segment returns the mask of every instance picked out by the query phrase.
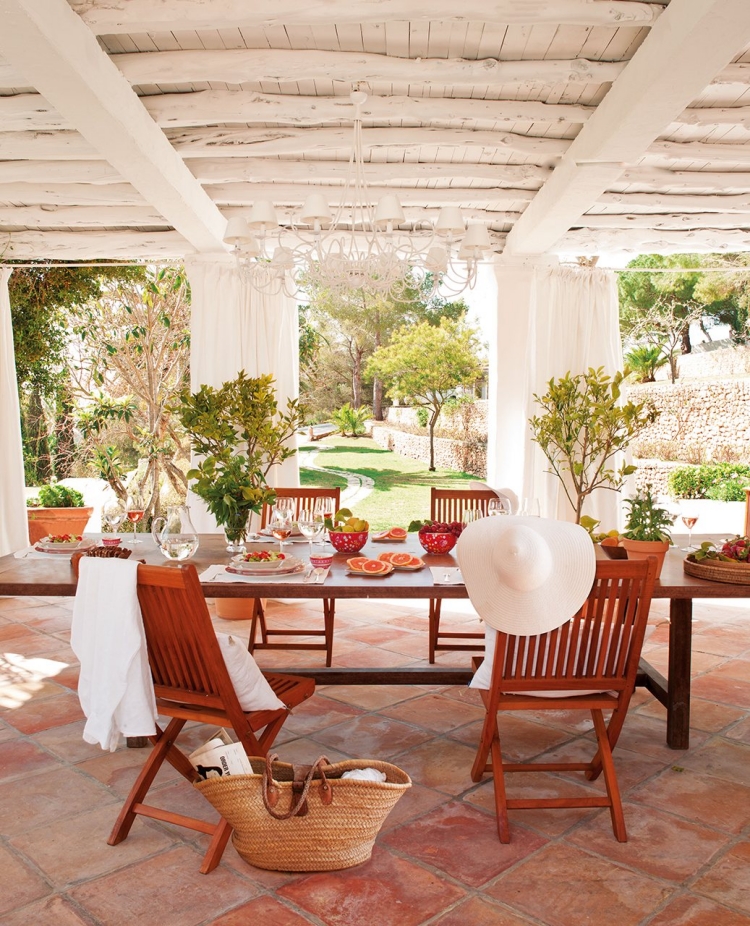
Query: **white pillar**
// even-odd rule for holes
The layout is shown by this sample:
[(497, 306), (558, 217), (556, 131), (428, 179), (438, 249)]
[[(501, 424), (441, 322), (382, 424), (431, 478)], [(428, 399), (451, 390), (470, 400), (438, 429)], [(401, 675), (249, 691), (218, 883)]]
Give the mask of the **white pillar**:
[[(282, 293), (270, 296), (258, 293), (246, 284), (237, 270), (234, 259), (228, 256), (186, 258), (185, 265), (191, 286), (191, 390), (196, 391), (204, 384), (215, 388), (232, 379), (242, 370), (252, 377), (269, 374), (274, 377), (279, 408), (285, 410), (288, 399), (297, 398), (299, 389), (299, 354), (298, 313), (296, 301)], [(268, 478), (271, 485), (295, 486), (299, 485), (299, 467), (296, 454), (272, 470)], [(217, 532), (218, 528), (200, 499), (190, 493), (189, 501), (196, 529), (202, 532)]]
[(11, 268), (0, 268), (0, 503), (0, 555), (5, 555), (29, 545), (28, 529), (24, 490), (25, 483), (20, 425), (20, 411), (16, 375), (8, 283), (11, 272)]
[[(590, 367), (603, 367), (610, 376), (622, 368), (616, 276), (610, 271), (587, 268), (560, 268), (555, 258), (515, 259), (505, 258), (497, 262), (498, 302), (497, 335), (491, 347), (488, 452), (488, 483), (496, 487), (507, 486), (522, 496), (539, 498), (543, 516), (574, 520), (574, 513), (557, 478), (548, 472), (549, 463), (533, 441), (527, 420), (539, 410), (532, 396), (544, 394), (549, 379), (584, 372)], [(584, 512), (600, 519), (607, 529), (618, 526), (619, 494), (601, 489), (588, 500)]]

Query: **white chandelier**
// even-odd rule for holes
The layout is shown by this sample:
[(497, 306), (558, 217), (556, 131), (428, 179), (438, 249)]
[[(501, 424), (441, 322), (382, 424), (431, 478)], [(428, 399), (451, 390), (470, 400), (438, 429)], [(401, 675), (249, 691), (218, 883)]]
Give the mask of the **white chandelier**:
[[(223, 239), (231, 247), (244, 277), (258, 291), (275, 294), (283, 290), (292, 295), (301, 289), (327, 291), (333, 296), (360, 289), (382, 298), (400, 299), (419, 286), (422, 295), (429, 297), (425, 287), (454, 298), (476, 283), (478, 264), (492, 244), (484, 224), (465, 224), (458, 207), (442, 207), (435, 224), (421, 222), (413, 227), (419, 238), (395, 231), (406, 220), (399, 199), (394, 193), (385, 193), (374, 206), (364, 175), (361, 108), (368, 96), (358, 88), (349, 95), (355, 107), (352, 152), (341, 198), (334, 214), (322, 193), (309, 194), (296, 220), (288, 227), (280, 228), (274, 204), (267, 200), (255, 201), (248, 218), (231, 217)], [(284, 162), (279, 160), (279, 170), (283, 171)]]

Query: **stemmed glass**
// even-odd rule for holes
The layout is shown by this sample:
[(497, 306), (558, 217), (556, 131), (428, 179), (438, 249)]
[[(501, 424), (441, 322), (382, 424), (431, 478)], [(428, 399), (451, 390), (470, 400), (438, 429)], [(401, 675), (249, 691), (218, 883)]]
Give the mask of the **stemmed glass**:
[(324, 519), (333, 519), (335, 512), (335, 501), (334, 496), (316, 497), (313, 510), (317, 514), (321, 514)]
[(137, 538), (137, 523), (143, 519), (145, 512), (145, 508), (142, 496), (139, 492), (133, 492), (128, 497), (126, 505), (126, 514), (127, 518), (133, 525), (133, 536), (131, 542), (133, 545), (141, 543)]
[(506, 498), (498, 498), (489, 500), (488, 505), (488, 516), (510, 515), (510, 501)]
[(272, 536), (279, 541), (279, 551), (283, 554), (284, 541), (291, 535), (293, 526), (293, 510), (288, 507), (281, 507), (275, 506), (272, 511), (272, 514), (269, 526)]
[(462, 523), (464, 527), (473, 522), (482, 518), (482, 511), (478, 508), (466, 508), (462, 514)]
[(692, 532), (698, 520), (698, 516), (694, 513), (689, 511), (681, 514), (681, 519), (683, 523), (688, 530), (688, 542), (686, 547), (682, 547), (681, 550), (688, 553), (693, 551), (692, 540)]
[(537, 498), (528, 497), (523, 499), (520, 514), (526, 517), (540, 517), (540, 504)]
[(126, 513), (125, 509), (119, 499), (114, 499), (106, 503), (103, 508), (102, 512), (103, 520), (112, 533), (117, 533), (120, 526), (125, 517)]
[(323, 514), (312, 509), (304, 509), (300, 511), (298, 518), (298, 526), (301, 533), (308, 539), (310, 548), (310, 556), (312, 556), (313, 550), (313, 541), (318, 539), (322, 536), (324, 529), (324, 519)]

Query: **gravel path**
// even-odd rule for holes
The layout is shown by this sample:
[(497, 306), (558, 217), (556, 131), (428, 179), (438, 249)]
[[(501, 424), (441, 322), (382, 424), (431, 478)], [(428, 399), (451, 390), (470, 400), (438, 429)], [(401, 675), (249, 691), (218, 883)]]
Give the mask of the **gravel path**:
[(304, 450), (299, 452), (300, 467), (339, 476), (347, 481), (347, 486), (341, 491), (341, 507), (352, 508), (361, 502), (372, 490), (374, 486), (373, 480), (369, 477), (319, 466), (315, 462), (318, 452), (317, 450)]

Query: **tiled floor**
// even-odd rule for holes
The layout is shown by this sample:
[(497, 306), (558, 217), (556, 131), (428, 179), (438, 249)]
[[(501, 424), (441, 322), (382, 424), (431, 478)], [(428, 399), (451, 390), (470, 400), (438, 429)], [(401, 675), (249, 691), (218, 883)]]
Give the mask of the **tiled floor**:
[[(512, 844), (502, 847), (496, 838), (491, 783), (473, 784), (469, 775), (481, 719), (478, 698), (468, 689), (380, 688), (322, 688), (288, 720), (276, 745), (283, 760), (312, 761), (323, 753), (333, 760), (349, 756), (387, 758), (406, 770), (415, 782), (385, 823), (371, 861), (348, 871), (294, 875), (254, 870), (229, 846), (218, 869), (206, 877), (197, 873), (206, 837), (140, 817), (122, 845), (108, 848), (105, 837), (143, 758), (142, 751), (124, 748), (108, 755), (84, 743), (76, 691), (76, 664), (68, 643), (71, 602), (65, 599), (0, 599), (0, 922), (6, 926), (73, 926), (79, 924), (185, 926), (267, 923), (277, 926), (586, 926), (739, 926), (750, 923), (750, 624), (746, 603), (695, 603), (693, 726), (690, 751), (676, 752), (666, 748), (664, 710), (648, 695), (638, 690), (615, 757), (624, 793), (629, 842), (619, 845), (612, 835), (607, 811), (518, 811), (512, 814)], [(339, 602), (336, 620), (335, 665), (404, 665), (420, 661), (427, 650), (425, 613), (405, 603)], [(550, 720), (527, 715), (504, 720), (504, 745), (509, 756), (577, 754), (590, 744), (589, 726), (562, 711)], [(214, 814), (200, 796), (168, 769), (156, 780), (164, 806)], [(667, 606), (655, 603), (646, 650), (653, 664), (665, 669)], [(537, 793), (602, 787), (540, 773), (514, 787)], [(271, 603), (267, 613), (277, 626), (319, 615), (319, 605)], [(320, 653), (258, 654), (262, 665), (317, 664)], [(442, 663), (466, 663), (467, 654), (441, 654)], [(197, 727), (189, 733), (197, 746), (207, 731)], [(245, 622), (232, 622), (232, 632), (247, 633)], [(457, 612), (451, 620), (466, 622), (472, 618)]]

